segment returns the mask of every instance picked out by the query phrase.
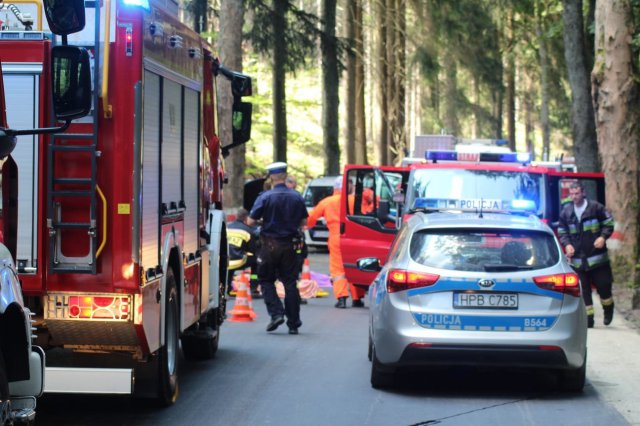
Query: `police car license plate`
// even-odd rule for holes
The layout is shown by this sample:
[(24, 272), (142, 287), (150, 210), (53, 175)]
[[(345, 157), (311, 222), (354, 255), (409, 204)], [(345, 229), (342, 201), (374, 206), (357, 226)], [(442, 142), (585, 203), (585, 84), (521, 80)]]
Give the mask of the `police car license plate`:
[(516, 293), (486, 292), (453, 292), (453, 307), (461, 309), (469, 308), (476, 309), (518, 309), (519, 295)]
[(329, 234), (328, 231), (314, 231), (313, 236), (315, 238), (328, 238)]

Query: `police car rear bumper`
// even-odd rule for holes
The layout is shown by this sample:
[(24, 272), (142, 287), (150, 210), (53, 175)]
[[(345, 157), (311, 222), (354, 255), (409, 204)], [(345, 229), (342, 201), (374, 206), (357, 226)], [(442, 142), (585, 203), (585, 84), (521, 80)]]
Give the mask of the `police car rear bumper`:
[(538, 367), (562, 369), (571, 367), (563, 350), (558, 347), (520, 346), (496, 346), (488, 345), (484, 346), (472, 345), (441, 345), (436, 344), (429, 346), (414, 346), (410, 345), (406, 348), (397, 364), (404, 366), (435, 366), (439, 365), (456, 366), (489, 366), (534, 368)]

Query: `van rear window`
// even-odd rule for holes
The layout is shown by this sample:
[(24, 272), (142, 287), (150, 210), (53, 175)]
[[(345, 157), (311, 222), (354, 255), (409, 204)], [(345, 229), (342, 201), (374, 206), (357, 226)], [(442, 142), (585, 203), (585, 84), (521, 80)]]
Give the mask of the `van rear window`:
[(310, 186), (305, 189), (303, 196), (306, 206), (310, 208), (316, 205), (323, 199), (333, 194), (333, 186)]

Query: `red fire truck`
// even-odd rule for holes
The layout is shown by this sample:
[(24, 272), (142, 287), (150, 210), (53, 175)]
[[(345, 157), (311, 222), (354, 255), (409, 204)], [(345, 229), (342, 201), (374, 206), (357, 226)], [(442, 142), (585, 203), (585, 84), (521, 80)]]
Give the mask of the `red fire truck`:
[[(589, 198), (604, 202), (604, 175), (600, 173), (577, 173), (550, 167), (534, 166), (530, 164), (528, 153), (502, 152), (495, 150), (491, 152), (476, 152), (449, 150), (428, 150), (424, 155), (424, 160), (402, 167), (379, 167), (356, 165), (347, 165), (344, 172), (343, 199), (349, 186), (346, 182), (352, 182), (354, 203), (343, 203), (341, 210), (341, 245), (346, 275), (350, 282), (367, 287), (376, 274), (357, 270), (356, 263), (358, 258), (370, 256), (384, 260), (404, 216), (410, 214), (414, 208), (423, 208), (426, 203), (435, 203), (433, 207), (451, 207), (445, 203), (466, 203), (464, 208), (499, 207), (518, 199), (534, 201), (536, 214), (556, 228), (561, 208), (566, 201), (568, 184), (576, 180), (583, 181)], [(420, 206), (416, 206), (416, 201), (420, 201)]]
[[(152, 393), (164, 404), (171, 404), (178, 396), (178, 364), (180, 347), (187, 359), (213, 357), (217, 349), (225, 310), (226, 267), (228, 263), (225, 218), (222, 209), (222, 153), (249, 140), (251, 105), (241, 98), (251, 94), (251, 78), (221, 67), (208, 44), (179, 20), (178, 2), (174, 0), (32, 1), (20, 0), (1, 8), (0, 54), (6, 92), (8, 121), (16, 128), (55, 126), (51, 108), (51, 46), (62, 43), (82, 47), (91, 58), (92, 114), (71, 124), (63, 134), (20, 136), (12, 158), (2, 168), (2, 234), (15, 260), (28, 308), (36, 314), (37, 342), (47, 350), (45, 392), (102, 393)], [(233, 97), (233, 141), (222, 144), (216, 134), (216, 76), (220, 74), (230, 80)], [(49, 18), (50, 30), (42, 16)]]

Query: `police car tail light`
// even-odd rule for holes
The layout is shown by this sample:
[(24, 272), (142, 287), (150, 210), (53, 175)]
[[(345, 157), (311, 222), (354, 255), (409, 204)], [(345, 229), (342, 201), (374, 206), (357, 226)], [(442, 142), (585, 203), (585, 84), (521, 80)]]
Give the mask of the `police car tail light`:
[(436, 283), (439, 278), (439, 275), (426, 273), (422, 273), (398, 269), (393, 269), (388, 273), (387, 284), (387, 291), (390, 293), (416, 288), (430, 286)]
[(558, 274), (536, 277), (533, 279), (537, 286), (541, 288), (568, 294), (578, 297), (580, 296), (580, 288), (578, 275), (574, 273), (569, 273), (565, 274)]

